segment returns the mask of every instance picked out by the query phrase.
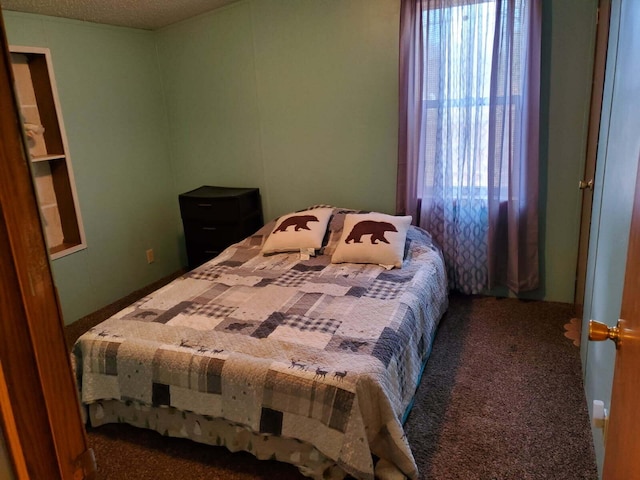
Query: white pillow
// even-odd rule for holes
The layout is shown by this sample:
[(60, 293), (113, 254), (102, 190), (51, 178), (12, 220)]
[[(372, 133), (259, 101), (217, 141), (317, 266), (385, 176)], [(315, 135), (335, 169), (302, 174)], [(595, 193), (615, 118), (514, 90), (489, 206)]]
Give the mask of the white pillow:
[(322, 243), (333, 209), (331, 208), (317, 208), (315, 209), (298, 212), (282, 216), (277, 220), (273, 230), (266, 240), (262, 248), (262, 254), (300, 251), (310, 249), (316, 250), (322, 248)]
[(370, 213), (366, 214), (347, 214), (345, 217), (343, 231), (337, 246), (332, 256), (331, 263), (364, 263), (377, 264), (387, 267), (401, 267), (403, 262), (405, 242), (408, 229), (412, 221), (412, 216), (395, 216), (378, 213)]

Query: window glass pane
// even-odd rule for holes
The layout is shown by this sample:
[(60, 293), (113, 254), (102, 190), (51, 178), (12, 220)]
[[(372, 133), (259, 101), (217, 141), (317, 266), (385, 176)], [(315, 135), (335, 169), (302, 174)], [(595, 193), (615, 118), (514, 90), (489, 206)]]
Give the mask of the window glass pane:
[[(514, 28), (514, 36), (504, 33), (496, 37), (496, 3), (491, 1), (442, 6), (443, 2), (438, 2), (438, 8), (428, 9), (423, 16), (424, 60), (423, 108), (426, 132), (423, 148), (426, 159), (425, 176), (427, 191), (440, 183), (444, 189), (456, 188), (459, 195), (485, 195), (488, 184), (490, 100), (492, 91), (491, 76), (494, 45), (494, 38), (511, 41), (510, 50), (515, 53), (507, 57), (512, 65), (497, 64), (497, 68), (501, 71), (511, 68), (517, 75), (498, 75), (505, 82), (497, 82), (494, 86), (494, 108), (503, 111), (506, 106), (508, 119), (519, 112), (518, 96), (521, 86), (518, 77), (520, 70), (520, 58), (518, 54), (521, 40), (521, 27), (523, 11), (520, 3), (516, 2), (515, 22), (501, 22), (499, 29)], [(505, 163), (496, 173), (499, 178)], [(504, 117), (497, 115), (496, 121)], [(503, 15), (508, 14), (505, 7)]]

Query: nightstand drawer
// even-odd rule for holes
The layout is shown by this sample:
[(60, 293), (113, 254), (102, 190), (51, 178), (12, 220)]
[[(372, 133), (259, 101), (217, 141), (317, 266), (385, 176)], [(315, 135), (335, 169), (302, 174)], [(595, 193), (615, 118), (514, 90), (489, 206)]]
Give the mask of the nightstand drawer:
[(232, 221), (241, 217), (239, 211), (237, 199), (210, 199), (182, 198), (180, 202), (181, 212), (182, 219), (204, 220), (211, 221)]
[(211, 248), (208, 248), (200, 246), (193, 246), (188, 243), (187, 255), (190, 268), (194, 268), (212, 259), (218, 255), (222, 251)]
[(261, 211), (260, 197), (257, 189), (223, 189), (207, 190), (202, 187), (193, 191), (183, 194), (179, 196), (181, 215), (183, 219), (203, 220), (207, 221), (230, 222), (238, 221), (257, 211)]
[(244, 238), (242, 235), (242, 230), (239, 225), (235, 224), (205, 223), (196, 222), (184, 219), (183, 223), (186, 238), (196, 243), (207, 245), (221, 249)]

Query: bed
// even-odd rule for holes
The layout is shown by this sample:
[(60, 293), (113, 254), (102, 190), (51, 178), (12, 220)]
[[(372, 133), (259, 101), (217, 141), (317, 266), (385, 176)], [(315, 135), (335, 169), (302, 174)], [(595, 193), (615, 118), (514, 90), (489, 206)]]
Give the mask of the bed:
[(441, 316), (447, 308), (447, 281), (441, 253), (424, 230), (409, 225), (402, 246), (402, 268), (383, 267), (377, 264), (331, 263), (344, 232), (345, 220), (361, 212), (332, 208), (320, 250), (265, 255), (262, 247), (275, 230), (273, 220), (253, 235), (223, 251), (218, 257), (187, 273), (84, 333), (74, 345), (72, 357), (79, 394), (89, 424), (94, 427), (117, 421), (213, 445), (223, 445), (233, 451), (246, 450), (261, 459), (274, 459), (296, 465), (303, 475), (315, 478), (418, 478), (417, 468), (403, 429)]

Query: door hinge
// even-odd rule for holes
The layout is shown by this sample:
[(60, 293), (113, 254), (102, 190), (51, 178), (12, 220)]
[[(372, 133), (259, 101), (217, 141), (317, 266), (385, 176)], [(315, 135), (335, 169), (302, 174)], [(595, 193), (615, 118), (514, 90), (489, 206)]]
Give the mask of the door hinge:
[(97, 477), (97, 467), (94, 454), (93, 449), (89, 448), (75, 459), (74, 464), (74, 480), (95, 480)]

